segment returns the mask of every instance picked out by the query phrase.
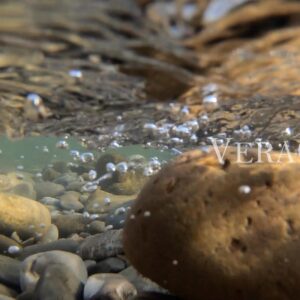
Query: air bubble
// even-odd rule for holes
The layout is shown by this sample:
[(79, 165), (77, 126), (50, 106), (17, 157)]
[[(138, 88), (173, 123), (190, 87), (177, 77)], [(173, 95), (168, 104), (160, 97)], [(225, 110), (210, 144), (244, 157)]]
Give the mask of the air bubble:
[(243, 185), (239, 187), (239, 192), (243, 194), (249, 194), (251, 191), (251, 187), (247, 185)]
[(69, 145), (65, 140), (61, 140), (56, 143), (56, 148), (62, 149), (66, 149), (70, 146)]

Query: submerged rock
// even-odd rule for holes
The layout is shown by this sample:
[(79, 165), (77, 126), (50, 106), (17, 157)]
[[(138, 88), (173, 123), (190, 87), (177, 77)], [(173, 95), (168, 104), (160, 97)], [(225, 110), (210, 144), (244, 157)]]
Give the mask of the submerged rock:
[(34, 294), (36, 299), (51, 300), (55, 299), (74, 300), (80, 300), (83, 298), (81, 296), (83, 288), (83, 282), (78, 278), (77, 273), (73, 270), (67, 267), (62, 264), (51, 264), (46, 268), (41, 277), (36, 287)]
[(0, 193), (0, 233), (9, 236), (15, 231), (21, 238), (25, 239), (31, 237), (35, 237), (41, 235), (46, 232), (49, 227), (51, 223), (51, 217), (49, 212), (47, 208), (43, 205), (33, 200), (23, 197), (15, 195)]
[(103, 274), (96, 274), (89, 277), (85, 286), (84, 291), (84, 300), (95, 300), (99, 299), (118, 300), (131, 300), (137, 293), (135, 288), (124, 276), (117, 274), (101, 273)]
[(85, 259), (99, 260), (103, 259), (120, 254), (124, 252), (123, 248), (122, 237), (122, 230), (109, 230), (109, 231), (91, 236), (85, 239), (85, 240), (81, 245), (79, 249), (79, 253), (82, 258)]
[[(300, 296), (299, 282), (300, 276), (299, 252), (300, 248), (300, 220), (299, 179), (300, 171), (299, 157), (293, 155), (295, 163), (288, 163), (287, 156), (278, 163), (279, 153), (272, 154), (273, 163), (266, 162), (265, 156), (259, 164), (257, 153), (253, 152), (242, 155), (242, 163), (236, 163), (236, 149), (228, 149), (221, 164), (213, 150), (208, 153), (197, 151), (186, 153), (167, 166), (157, 175), (150, 179), (140, 194), (126, 222), (124, 233), (124, 246), (126, 254), (137, 270), (175, 294), (189, 300), (202, 298), (208, 300), (222, 299), (226, 300), (275, 299), (297, 300)], [(252, 159), (253, 163), (244, 163)]]
[(19, 261), (6, 256), (0, 255), (0, 283), (18, 288), (19, 286), (19, 275), (21, 267), (21, 262), (19, 262)]
[(98, 189), (96, 191), (91, 194), (87, 200), (86, 205), (86, 210), (90, 213), (106, 213), (111, 211), (120, 205), (121, 205), (134, 198), (136, 196), (131, 196), (115, 195), (102, 190)]
[[(49, 277), (55, 276), (54, 268), (50, 270), (49, 267), (56, 266), (61, 270), (69, 270), (68, 274), (74, 274), (78, 281), (85, 284), (87, 277), (87, 272), (84, 264), (80, 257), (74, 254), (62, 251), (47, 251), (49, 252), (39, 253), (31, 256), (25, 259), (22, 264), (20, 275), (20, 282), (22, 291), (34, 291), (36, 288), (36, 284), (40, 285), (40, 279), (47, 280), (47, 276), (44, 276), (49, 272)], [(56, 275), (58, 276), (62, 272), (58, 271)], [(62, 274), (63, 278), (66, 274)]]

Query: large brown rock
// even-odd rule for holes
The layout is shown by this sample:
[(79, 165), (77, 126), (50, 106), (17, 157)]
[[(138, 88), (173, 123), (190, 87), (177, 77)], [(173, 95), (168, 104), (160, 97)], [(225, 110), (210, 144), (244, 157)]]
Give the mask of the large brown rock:
[[(141, 192), (126, 222), (124, 232), (124, 246), (126, 255), (139, 272), (148, 277), (175, 294), (189, 300), (197, 299), (214, 300), (295, 300), (300, 298), (300, 188), (299, 184), (300, 168), (299, 158), (294, 155), (295, 163), (287, 163), (287, 156), (283, 163), (254, 163), (257, 158), (254, 152), (242, 157), (246, 161), (254, 157), (254, 162), (249, 164), (237, 163), (235, 149), (230, 149), (226, 152), (224, 164), (220, 164), (213, 150), (208, 153), (194, 151), (183, 155), (167, 166), (158, 174), (150, 179)], [(281, 156), (275, 153), (272, 158), (277, 160)]]
[(36, 201), (23, 197), (16, 195), (10, 194), (0, 193), (0, 234), (5, 234), (3, 235), (10, 236), (13, 232), (17, 232), (22, 239), (26, 239), (30, 237), (36, 237), (42, 235), (46, 232), (49, 227), (51, 223), (51, 216), (49, 210), (42, 204)]

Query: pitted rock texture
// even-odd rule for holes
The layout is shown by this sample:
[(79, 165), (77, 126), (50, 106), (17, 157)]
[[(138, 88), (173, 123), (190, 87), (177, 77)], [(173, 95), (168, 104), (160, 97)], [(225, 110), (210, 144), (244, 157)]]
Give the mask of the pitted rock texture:
[[(218, 299), (229, 300), (295, 300), (300, 298), (300, 262), (299, 258), (300, 242), (300, 192), (298, 179), (300, 174), (299, 158), (293, 154), (294, 163), (288, 163), (288, 157), (281, 158), (281, 163), (269, 163), (263, 155), (261, 164), (257, 162), (257, 153), (251, 151), (241, 157), (245, 162), (253, 158), (253, 163), (236, 163), (236, 148), (228, 148), (224, 158), (224, 163), (220, 164), (214, 151), (205, 152), (195, 151), (186, 153), (168, 165), (148, 182), (141, 192), (126, 221), (124, 232), (124, 247), (126, 255), (137, 270), (178, 296), (188, 300), (199, 299), (214, 300)], [(280, 157), (280, 153), (272, 153), (272, 160), (277, 161)]]

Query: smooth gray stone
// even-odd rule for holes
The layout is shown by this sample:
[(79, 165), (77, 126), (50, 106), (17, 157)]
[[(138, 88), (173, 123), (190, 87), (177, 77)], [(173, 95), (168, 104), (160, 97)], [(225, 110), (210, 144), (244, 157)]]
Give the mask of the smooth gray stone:
[(96, 274), (89, 277), (84, 288), (84, 300), (132, 300), (137, 293), (136, 289), (126, 278), (121, 275), (117, 274), (109, 274), (106, 273), (102, 274)]
[(64, 191), (65, 190), (63, 185), (58, 184), (48, 181), (41, 181), (35, 183), (35, 188), (37, 195), (37, 199), (41, 199), (44, 197), (56, 197), (62, 194)]
[(64, 251), (72, 253), (76, 253), (79, 249), (80, 241), (78, 241), (70, 238), (68, 239), (60, 239), (56, 241), (50, 243), (44, 244), (38, 244), (30, 246), (24, 248), (19, 257), (20, 259), (24, 259), (31, 255), (43, 252), (57, 250)]
[(59, 236), (62, 237), (68, 237), (73, 234), (76, 233), (80, 234), (78, 233), (84, 232), (87, 224), (90, 220), (86, 218), (81, 214), (69, 214), (65, 215), (57, 215), (52, 217), (52, 223), (56, 225), (59, 231)]
[(118, 273), (125, 269), (127, 266), (126, 262), (123, 260), (119, 258), (115, 257), (112, 257), (108, 258), (95, 264), (91, 264), (91, 265), (87, 267), (88, 273), (90, 275), (98, 273)]
[[(31, 256), (27, 258), (22, 262), (20, 274), (20, 285), (22, 291), (35, 291), (40, 280), (45, 276), (44, 279), (45, 281), (47, 278), (46, 274), (49, 267), (55, 265), (57, 266), (56, 270), (68, 270), (68, 274), (72, 273), (76, 277), (78, 281), (84, 284), (87, 279), (87, 271), (84, 263), (81, 258), (77, 255), (68, 252), (62, 251), (47, 251), (49, 252), (39, 253)], [(52, 279), (55, 277), (55, 273), (51, 271), (49, 275)], [(65, 272), (61, 272), (56, 276), (59, 277), (59, 274), (63, 274), (63, 279)], [(66, 281), (62, 282), (67, 285)]]
[(0, 255), (0, 283), (18, 288), (19, 288), (19, 275), (21, 268), (21, 262), (12, 258), (6, 256)]
[(56, 299), (63, 300), (79, 300), (83, 298), (81, 297), (84, 285), (78, 278), (74, 273), (75, 272), (62, 264), (53, 264), (48, 266), (44, 272), (39, 280), (34, 293), (36, 300), (52, 300)]

